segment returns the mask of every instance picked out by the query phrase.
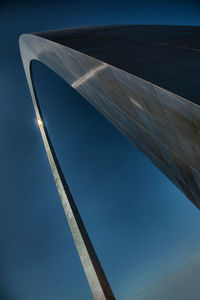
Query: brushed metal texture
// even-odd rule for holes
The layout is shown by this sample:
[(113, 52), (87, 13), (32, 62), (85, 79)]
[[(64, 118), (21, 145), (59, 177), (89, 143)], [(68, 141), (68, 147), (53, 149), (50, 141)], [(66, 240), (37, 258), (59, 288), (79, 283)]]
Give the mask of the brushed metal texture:
[(109, 26), (83, 27), (21, 35), (19, 40), (21, 55), (37, 118), (41, 122), (40, 129), (49, 161), (71, 231), (93, 294), (95, 299), (115, 299), (93, 247), (70, 192), (57, 159), (46, 128), (44, 122), (33, 84), (31, 72), (31, 62), (37, 59), (55, 72), (77, 91), (112, 123), (121, 133), (129, 139), (200, 209), (200, 109), (199, 105), (200, 55), (200, 27), (190, 26), (117, 25)]

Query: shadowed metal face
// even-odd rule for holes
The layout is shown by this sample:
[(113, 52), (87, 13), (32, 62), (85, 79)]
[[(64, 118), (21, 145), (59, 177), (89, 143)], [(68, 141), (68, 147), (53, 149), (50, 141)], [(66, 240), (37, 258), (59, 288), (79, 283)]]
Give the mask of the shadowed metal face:
[(115, 299), (95, 253), (67, 185), (58, 162), (45, 126), (32, 83), (30, 68), (32, 59), (39, 60), (54, 71), (75, 89), (143, 152), (196, 206), (200, 208), (200, 138), (199, 134), (200, 124), (199, 90), (200, 68), (200, 28), (191, 26), (109, 26), (76, 28), (22, 35), (20, 39), (20, 50), (40, 129), (50, 164), (72, 233), (92, 291), (95, 299)]

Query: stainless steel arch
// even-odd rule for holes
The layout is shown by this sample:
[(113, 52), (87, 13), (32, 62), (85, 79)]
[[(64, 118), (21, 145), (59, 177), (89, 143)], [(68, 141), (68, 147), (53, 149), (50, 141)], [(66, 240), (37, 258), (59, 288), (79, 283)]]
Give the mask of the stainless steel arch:
[(120, 25), (116, 26), (84, 27), (22, 35), (20, 39), (20, 49), (26, 75), (40, 129), (47, 154), (54, 177), (78, 251), (80, 256), (93, 294), (95, 299), (115, 299), (95, 253), (66, 183), (44, 124), (32, 81), (30, 66), (33, 59), (38, 60), (49, 67), (73, 87), (98, 110), (124, 135), (129, 139), (196, 205), (200, 209), (200, 101), (198, 96), (200, 73), (200, 27), (190, 26), (138, 25)]
[[(49, 46), (46, 40), (29, 35), (20, 36), (20, 49), (28, 84), (30, 90), (35, 111), (40, 130), (47, 155), (52, 172), (62, 203), (72, 234), (75, 243), (87, 278), (93, 295), (94, 299), (98, 300), (109, 299), (115, 299), (114, 295), (97, 256), (93, 246), (78, 210), (72, 196), (58, 161), (46, 127), (43, 119), (32, 78), (31, 63), (34, 60), (39, 60), (57, 73), (55, 66), (52, 61), (48, 63), (48, 56)], [(29, 44), (35, 45), (38, 52), (32, 52), (32, 48), (28, 49), (27, 45), (32, 46)], [(55, 45), (52, 44), (50, 48), (51, 53), (54, 54), (56, 50)], [(44, 55), (44, 59), (40, 58), (40, 54)]]

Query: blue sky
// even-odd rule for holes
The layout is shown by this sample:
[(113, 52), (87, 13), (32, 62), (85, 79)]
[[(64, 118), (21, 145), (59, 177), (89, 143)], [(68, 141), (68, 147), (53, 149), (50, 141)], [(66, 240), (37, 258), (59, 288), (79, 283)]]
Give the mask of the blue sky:
[[(73, 195), (117, 299), (129, 300), (178, 299), (186, 299), (189, 292), (191, 300), (198, 299), (199, 285), (200, 215), (195, 206), (145, 157), (93, 108), (58, 76), (39, 63), (35, 63), (34, 68), (35, 82), (45, 119), (59, 159)], [(4, 1), (0, 3), (1, 49), (0, 89), (1, 93), (0, 124), (1, 146), (0, 203), (1, 207), (0, 230), (1, 247), (0, 252), (0, 299), (8, 300), (37, 299), (59, 300), (92, 299), (90, 291), (69, 230), (50, 170), (37, 125), (18, 49), (18, 38), (21, 33), (85, 25), (118, 24), (163, 24), (200, 25), (200, 1), (113, 1), (56, 2), (22, 1), (14, 2)]]

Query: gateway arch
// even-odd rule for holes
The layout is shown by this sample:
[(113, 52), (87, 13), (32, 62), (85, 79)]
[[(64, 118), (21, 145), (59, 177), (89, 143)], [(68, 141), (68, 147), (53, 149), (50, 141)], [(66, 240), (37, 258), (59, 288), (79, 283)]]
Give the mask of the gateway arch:
[(100, 112), (125, 136), (151, 160), (196, 206), (200, 208), (200, 89), (200, 26), (126, 25), (81, 27), (21, 35), (19, 42), (22, 59), (38, 123), (50, 165), (72, 234), (94, 298), (99, 300), (104, 299), (115, 299), (111, 288), (102, 268), (72, 196), (58, 161), (46, 127), (44, 122), (34, 86), (31, 69), (32, 60), (37, 60), (49, 67), (61, 77)]

